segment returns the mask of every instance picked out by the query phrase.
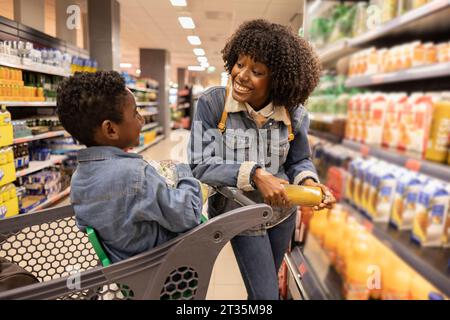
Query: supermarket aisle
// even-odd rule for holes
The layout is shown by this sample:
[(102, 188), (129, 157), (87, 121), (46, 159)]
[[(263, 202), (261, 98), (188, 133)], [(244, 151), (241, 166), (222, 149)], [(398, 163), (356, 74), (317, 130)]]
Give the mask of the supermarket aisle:
[[(244, 284), (237, 265), (235, 257), (230, 244), (227, 244), (217, 258), (212, 274), (207, 296), (207, 300), (245, 300), (247, 296)], [(189, 131), (185, 130), (174, 130), (169, 137), (142, 153), (144, 158), (150, 160), (165, 160), (170, 159), (185, 162), (187, 162), (187, 155), (186, 148), (189, 136)]]

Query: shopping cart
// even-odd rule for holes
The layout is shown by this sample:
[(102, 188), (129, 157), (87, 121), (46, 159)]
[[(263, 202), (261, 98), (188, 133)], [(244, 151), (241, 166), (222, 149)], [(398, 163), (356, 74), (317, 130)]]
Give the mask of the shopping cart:
[(149, 251), (120, 262), (104, 267), (99, 265), (99, 260), (86, 234), (79, 231), (75, 223), (73, 207), (66, 206), (11, 218), (0, 221), (0, 256), (9, 259), (35, 275), (42, 282), (0, 293), (0, 299), (58, 299), (62, 300), (83, 299), (95, 300), (132, 299), (175, 299), (180, 300), (205, 299), (214, 262), (224, 245), (236, 235), (246, 230), (269, 221), (272, 216), (272, 209), (264, 204), (256, 204), (244, 196), (241, 192), (227, 188), (217, 190), (242, 205), (242, 207), (213, 218), (164, 244)]

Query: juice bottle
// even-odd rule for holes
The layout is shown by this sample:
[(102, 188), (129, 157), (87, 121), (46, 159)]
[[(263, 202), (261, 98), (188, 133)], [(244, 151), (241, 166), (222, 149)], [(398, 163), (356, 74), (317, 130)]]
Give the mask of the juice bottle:
[(319, 242), (322, 245), (325, 233), (329, 230), (327, 230), (328, 222), (328, 209), (324, 209), (319, 211), (314, 212), (314, 214), (310, 221), (310, 231), (311, 233)]
[(336, 264), (337, 246), (339, 242), (342, 238), (343, 231), (345, 226), (345, 218), (346, 212), (339, 209), (339, 208), (335, 208), (330, 211), (328, 220), (327, 231), (324, 236), (323, 245), (326, 252), (332, 264)]
[(7, 163), (11, 163), (14, 162), (14, 154), (13, 149), (14, 148), (10, 147), (6, 149)]
[(432, 292), (437, 292), (437, 291), (431, 284), (418, 274), (414, 273), (412, 276), (411, 280), (410, 295), (411, 300), (428, 300), (429, 298), (429, 294)]
[(6, 106), (7, 105), (2, 105), (1, 110), (1, 112), (3, 116), (3, 125), (7, 125), (11, 124), (11, 115), (9, 111), (7, 111)]
[(370, 291), (368, 284), (369, 275), (368, 271), (371, 264), (371, 257), (373, 253), (373, 246), (370, 240), (369, 235), (367, 233), (359, 233), (352, 242), (351, 249), (351, 257), (348, 261), (346, 271), (345, 296), (347, 300), (368, 300)]
[(433, 115), (428, 143), (425, 155), (425, 158), (428, 160), (440, 162), (445, 162), (447, 157), (448, 147), (448, 141), (450, 133), (450, 101), (439, 101), (434, 104), (433, 109)]
[(383, 294), (383, 300), (408, 300), (410, 299), (409, 295), (411, 283), (412, 273), (410, 269), (405, 264), (405, 263), (398, 258), (392, 260), (390, 271), (386, 275), (387, 277), (385, 283), (383, 283), (384, 287)]
[(314, 187), (295, 185), (284, 185), (285, 193), (286, 191), (287, 196), (291, 202), (295, 205), (310, 207), (318, 206), (322, 201), (324, 197), (321, 187)]
[(344, 258), (345, 254), (348, 249), (349, 243), (351, 239), (352, 234), (354, 234), (357, 229), (359, 224), (353, 216), (349, 216), (346, 221), (344, 225), (341, 237), (337, 244), (336, 251), (336, 269), (338, 273), (343, 274), (345, 273), (345, 262)]

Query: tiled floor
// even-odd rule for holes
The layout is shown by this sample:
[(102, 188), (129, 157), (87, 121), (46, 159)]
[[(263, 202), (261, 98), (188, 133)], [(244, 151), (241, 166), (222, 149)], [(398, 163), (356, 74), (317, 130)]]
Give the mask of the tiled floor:
[[(207, 300), (242, 300), (246, 299), (247, 295), (233, 251), (230, 244), (227, 244), (217, 258), (212, 274), (207, 296)], [(183, 130), (177, 130), (172, 132), (170, 137), (162, 141), (149, 149), (142, 154), (145, 159), (154, 160), (165, 160), (170, 159), (187, 163), (187, 143), (189, 136), (189, 131)]]

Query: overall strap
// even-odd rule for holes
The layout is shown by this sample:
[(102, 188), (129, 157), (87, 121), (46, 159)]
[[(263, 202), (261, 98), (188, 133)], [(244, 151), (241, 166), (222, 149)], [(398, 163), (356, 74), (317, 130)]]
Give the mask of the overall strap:
[[(221, 116), (220, 122), (219, 122), (217, 127), (219, 131), (220, 131), (222, 135), (226, 130), (226, 123), (228, 115), (228, 113), (225, 109), (225, 105)], [(292, 125), (292, 120), (291, 122), (290, 120), (291, 124), (287, 126), (288, 128), (288, 140), (289, 142), (293, 141), (295, 136), (293, 132)], [(227, 99), (229, 94), (229, 85), (227, 85), (226, 88), (225, 100), (224, 104), (226, 104)], [(291, 120), (291, 117), (289, 112), (287, 113), (290, 119)]]

